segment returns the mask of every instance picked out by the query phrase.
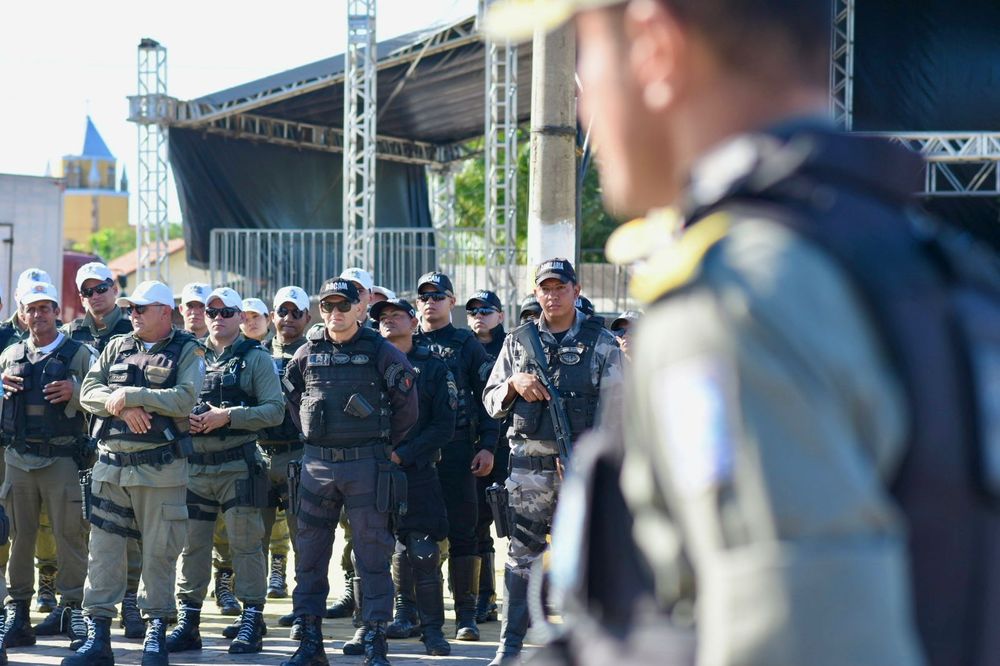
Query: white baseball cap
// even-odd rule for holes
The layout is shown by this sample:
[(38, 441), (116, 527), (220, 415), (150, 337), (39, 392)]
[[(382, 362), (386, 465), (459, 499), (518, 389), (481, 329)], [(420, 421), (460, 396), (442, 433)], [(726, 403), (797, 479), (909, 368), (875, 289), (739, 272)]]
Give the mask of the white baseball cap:
[(214, 299), (220, 299), (223, 303), (224, 307), (230, 307), (243, 310), (243, 300), (235, 290), (227, 287), (220, 287), (211, 292), (205, 301), (206, 305)]
[(186, 304), (192, 302), (198, 302), (206, 305), (208, 301), (208, 296), (211, 291), (211, 287), (207, 284), (203, 283), (189, 283), (183, 287), (180, 299), (180, 304)]
[(33, 303), (41, 301), (51, 301), (57, 304), (59, 303), (56, 287), (50, 283), (44, 282), (32, 282), (24, 284), (24, 288), (21, 292), (18, 301), (23, 307)]
[(114, 281), (113, 275), (109, 268), (104, 264), (99, 262), (90, 262), (80, 267), (77, 272), (75, 280), (78, 289), (82, 288), (85, 281), (91, 279), (95, 279), (101, 281)]
[(20, 293), (33, 284), (39, 282), (43, 283), (54, 284), (48, 272), (36, 267), (32, 267), (21, 272), (18, 277), (15, 290), (15, 299), (18, 299)]
[(377, 285), (376, 285), (371, 288), (372, 293), (378, 293), (384, 295), (387, 299), (392, 300), (398, 298), (395, 292), (387, 288)]
[(173, 307), (174, 303), (173, 292), (168, 286), (161, 282), (153, 280), (143, 282), (138, 285), (131, 295), (119, 297), (116, 301), (116, 305), (125, 307), (133, 305), (151, 305), (158, 304)]
[(273, 307), (276, 311), (283, 303), (289, 302), (293, 303), (299, 310), (304, 311), (309, 310), (310, 300), (308, 295), (302, 288), (295, 286), (287, 286), (278, 290), (273, 299)]
[(242, 306), (242, 310), (245, 312), (255, 312), (263, 316), (267, 316), (269, 312), (267, 305), (260, 299), (256, 298), (243, 299)]
[(346, 280), (356, 282), (369, 291), (373, 290), (374, 284), (374, 280), (370, 273), (360, 268), (352, 267), (344, 270), (339, 277)]

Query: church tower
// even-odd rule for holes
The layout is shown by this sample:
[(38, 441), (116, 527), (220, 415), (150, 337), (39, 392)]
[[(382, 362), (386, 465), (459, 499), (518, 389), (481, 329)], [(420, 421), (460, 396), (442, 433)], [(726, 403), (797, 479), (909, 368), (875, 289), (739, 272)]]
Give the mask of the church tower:
[(63, 156), (62, 165), (63, 177), (67, 180), (64, 195), (64, 242), (68, 250), (75, 245), (88, 249), (91, 235), (103, 229), (128, 229), (128, 201), (127, 180), (123, 171), (120, 186), (117, 181), (117, 162), (88, 114), (83, 149), (80, 155)]

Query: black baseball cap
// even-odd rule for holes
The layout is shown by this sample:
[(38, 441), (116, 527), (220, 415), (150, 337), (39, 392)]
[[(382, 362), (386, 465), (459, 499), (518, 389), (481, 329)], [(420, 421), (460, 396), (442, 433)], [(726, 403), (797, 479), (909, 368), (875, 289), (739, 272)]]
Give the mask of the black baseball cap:
[(378, 323), (382, 311), (388, 307), (394, 307), (404, 311), (412, 318), (416, 317), (416, 310), (407, 300), (400, 298), (390, 299), (385, 301), (381, 301), (373, 305), (370, 310), (370, 318)]
[(536, 297), (532, 295), (523, 299), (520, 304), (519, 314), (522, 316), (527, 312), (531, 312), (537, 315), (541, 313), (542, 308)]
[(502, 310), (502, 305), (498, 296), (495, 292), (487, 290), (479, 290), (467, 301), (466, 308), (472, 307), (473, 303), (480, 302), (499, 311)]
[(572, 282), (577, 284), (577, 277), (574, 269), (570, 261), (564, 258), (554, 258), (542, 262), (536, 269), (535, 274), (535, 284), (537, 285), (549, 278), (557, 278), (564, 283)]
[(595, 308), (592, 302), (587, 298), (583, 296), (579, 296), (576, 300), (575, 307), (586, 315), (591, 316), (595, 314)]
[(355, 303), (361, 302), (357, 289), (352, 282), (339, 278), (330, 278), (322, 285), (318, 300), (323, 300), (329, 296), (338, 295), (342, 296), (350, 302)]
[(446, 274), (438, 272), (429, 272), (419, 278), (417, 286), (418, 292), (422, 286), (429, 284), (435, 286), (438, 290), (450, 295), (454, 295), (454, 291), (452, 283), (450, 279)]

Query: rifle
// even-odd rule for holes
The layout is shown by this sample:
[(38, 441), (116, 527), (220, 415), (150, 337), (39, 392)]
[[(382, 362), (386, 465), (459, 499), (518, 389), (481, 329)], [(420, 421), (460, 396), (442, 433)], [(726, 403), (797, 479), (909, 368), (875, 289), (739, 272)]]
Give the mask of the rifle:
[(567, 463), (572, 452), (571, 430), (568, 417), (566, 413), (561, 395), (549, 376), (549, 370), (545, 354), (536, 325), (530, 323), (515, 329), (512, 333), (515, 339), (522, 347), (524, 351), (524, 371), (534, 374), (549, 394), (550, 398), (547, 402), (547, 408), (552, 422), (560, 458)]

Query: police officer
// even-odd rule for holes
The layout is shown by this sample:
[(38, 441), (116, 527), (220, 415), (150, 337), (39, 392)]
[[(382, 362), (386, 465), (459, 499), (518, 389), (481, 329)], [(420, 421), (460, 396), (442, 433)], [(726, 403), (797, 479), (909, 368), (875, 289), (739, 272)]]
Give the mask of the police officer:
[(543, 310), (539, 320), (515, 329), (506, 339), (483, 396), (489, 414), (498, 420), (510, 416), (508, 435), (511, 450), (510, 476), (506, 484), (513, 516), (504, 583), (504, 613), (500, 645), (492, 664), (498, 666), (518, 662), (528, 625), (527, 588), (532, 565), (544, 552), (559, 489), (563, 467), (569, 462), (561, 457), (556, 426), (546, 404), (554, 399), (540, 378), (539, 363), (523, 340), (535, 334), (540, 340), (549, 379), (561, 395), (559, 399), (573, 441), (594, 425), (600, 401), (617, 394), (622, 381), (622, 356), (614, 338), (600, 323), (574, 307), (581, 290), (572, 264), (567, 259), (557, 258), (540, 263), (535, 272), (535, 293)]
[(421, 317), (421, 329), (416, 341), (423, 346), (427, 346), (444, 359), (456, 380), (459, 402), (454, 439), (442, 448), (442, 458), (438, 466), (449, 518), (449, 577), (456, 608), (456, 640), (479, 641), (479, 630), (476, 624), (476, 606), (479, 587), (481, 564), (476, 533), (478, 514), (476, 477), (487, 477), (493, 469), (493, 452), (496, 446), (499, 426), (484, 410), (481, 396), (493, 362), (471, 331), (455, 328), (451, 323), (451, 313), (456, 303), (451, 279), (443, 273), (431, 272), (418, 279), (418, 300)]
[(623, 354), (627, 360), (631, 360), (630, 353), (630, 342), (635, 331), (634, 329), (641, 317), (639, 312), (632, 310), (626, 310), (619, 315), (611, 324), (609, 329), (615, 336), (622, 350)]
[[(119, 293), (118, 285), (111, 271), (105, 264), (98, 262), (89, 262), (78, 269), (75, 280), (79, 294), (85, 310), (85, 315), (63, 326), (62, 331), (72, 339), (93, 346), (99, 355), (113, 336), (128, 334), (133, 330), (130, 320), (116, 303)], [(137, 540), (128, 539), (128, 573), (127, 590), (122, 603), (120, 623), (127, 638), (142, 638), (146, 629), (137, 605), (137, 594), (141, 569), (141, 551)]]
[(191, 412), (190, 423), (194, 452), (189, 457), (188, 502), (189, 516), (187, 542), (181, 556), (181, 574), (178, 581), (179, 612), (177, 625), (166, 641), (170, 653), (202, 648), (199, 628), (201, 609), (210, 582), (212, 537), (219, 513), (225, 521), (235, 574), (235, 594), (243, 604), (242, 615), (229, 629), (231, 655), (261, 652), (266, 592), (266, 575), (264, 529), (261, 509), (269, 503), (270, 486), (266, 465), (256, 446), (257, 431), (280, 424), (284, 413), (284, 400), (272, 360), (256, 340), (247, 340), (239, 330), (243, 321), (242, 298), (231, 288), (216, 288), (207, 299), (206, 315), (210, 322), (205, 359), (207, 368), (198, 406)]
[(242, 306), (245, 320), (240, 329), (243, 335), (248, 339), (256, 340), (263, 345), (269, 340), (272, 335), (270, 328), (270, 311), (265, 303), (260, 298), (244, 298)]
[(528, 322), (537, 320), (541, 313), (541, 307), (533, 293), (521, 301), (519, 309), (519, 324), (523, 324)]
[(62, 660), (63, 666), (91, 666), (115, 663), (110, 642), (110, 623), (126, 591), (126, 538), (142, 539), (142, 568), (138, 604), (147, 624), (141, 663), (147, 666), (160, 666), (168, 663), (165, 641), (166, 620), (172, 610), (177, 559), (186, 539), (188, 511), (185, 499), (188, 476), (187, 456), (191, 451), (188, 418), (200, 392), (204, 375), (204, 349), (191, 335), (172, 327), (173, 296), (169, 287), (155, 280), (139, 283), (132, 295), (118, 298), (117, 305), (126, 307), (135, 332), (113, 338), (83, 381), (81, 403), (95, 418), (91, 430), (98, 439), (98, 460), (93, 469), (90, 487), (90, 547), (83, 607), (90, 620), (87, 639), (74, 656)]
[(417, 375), (416, 385), (420, 403), (419, 420), (405, 440), (391, 455), (392, 462), (401, 465), (406, 474), (408, 493), (407, 512), (395, 523), (396, 551), (393, 556), (392, 571), (397, 593), (395, 618), (386, 631), (390, 638), (406, 638), (419, 634), (428, 655), (450, 655), (451, 649), (443, 634), (444, 611), (439, 542), (448, 535), (448, 519), (435, 463), (440, 457), (440, 443), (452, 440), (457, 406), (457, 387), (446, 364), (428, 349), (414, 344), (413, 334), (418, 324), (415, 308), (403, 298), (378, 302), (371, 308), (371, 317), (379, 322), (381, 334), (408, 357)]
[(89, 346), (70, 339), (55, 328), (59, 311), (57, 291), (52, 284), (36, 283), (20, 292), (19, 302), (28, 322), (30, 334), (26, 341), (9, 346), (0, 356), (5, 402), (0, 428), (6, 451), (6, 475), (0, 494), (14, 527), (8, 573), (10, 585), (5, 644), (10, 647), (35, 644), (35, 632), (30, 625), (29, 608), (34, 579), (34, 553), (43, 500), (52, 519), (58, 575), (55, 583), (62, 600), (36, 629), (44, 636), (66, 632), (72, 641), (87, 634), (81, 606), (86, 568), (86, 528), (79, 502), (78, 472), (91, 453), (85, 441), (85, 420), (79, 404), (80, 385), (97, 353)]
[(209, 329), (205, 317), (205, 312), (207, 305), (207, 299), (212, 290), (210, 286), (204, 283), (193, 282), (185, 285), (182, 290), (178, 308), (184, 323), (184, 329), (191, 333), (199, 340), (204, 340), (209, 335)]
[[(477, 541), (481, 563), (476, 611), (476, 623), (496, 621), (498, 617), (495, 584), (495, 551), (491, 528), (493, 519), (492, 512), (486, 502), (486, 489), (494, 482), (502, 484), (506, 479), (510, 449), (505, 434), (501, 432), (497, 444), (493, 469), (489, 475), (477, 478), (478, 517), (477, 522)], [(499, 356), (506, 334), (503, 324), (504, 316), (502, 303), (496, 293), (488, 290), (479, 290), (466, 303), (467, 324), (492, 360)]]
[(418, 405), (413, 369), (404, 355), (367, 326), (358, 325), (365, 313), (355, 286), (349, 281), (337, 278), (325, 282), (319, 296), (324, 328), (309, 332), (308, 343), (299, 349), (286, 368), (285, 379), (289, 402), (306, 440), (298, 484), (296, 585), (293, 595), (295, 616), (302, 618), (302, 642), (287, 666), (326, 663), (321, 630), (321, 620), (329, 587), (328, 572), (335, 528), (342, 509), (346, 509), (350, 522), (360, 529), (353, 549), (362, 587), (365, 665), (388, 665), (385, 628), (392, 615), (393, 588), (389, 568), (394, 542), (388, 520), (393, 501), (387, 490), (394, 472), (388, 458), (417, 421)]

